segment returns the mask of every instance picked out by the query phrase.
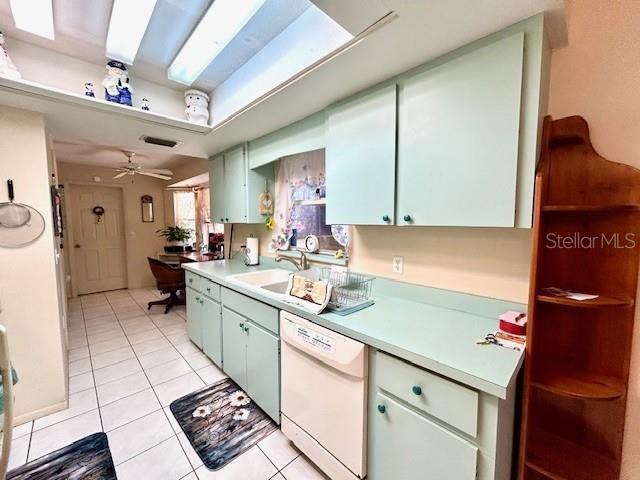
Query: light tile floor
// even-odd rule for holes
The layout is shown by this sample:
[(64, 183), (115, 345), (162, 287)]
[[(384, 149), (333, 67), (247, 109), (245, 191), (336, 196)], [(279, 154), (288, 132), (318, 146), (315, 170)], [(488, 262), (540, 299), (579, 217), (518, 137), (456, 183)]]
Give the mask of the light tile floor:
[(119, 480), (176, 480), (180, 479), (247, 480), (326, 480), (323, 476), (278, 430), (217, 472), (209, 471), (202, 463), (167, 407), (175, 399), (224, 378), (224, 374), (190, 342), (186, 332), (185, 307), (177, 307), (165, 316), (162, 305), (147, 311), (146, 304), (160, 296), (155, 289), (136, 289), (87, 295), (69, 301), (69, 408), (15, 428), (10, 468), (14, 468), (98, 431), (107, 433)]

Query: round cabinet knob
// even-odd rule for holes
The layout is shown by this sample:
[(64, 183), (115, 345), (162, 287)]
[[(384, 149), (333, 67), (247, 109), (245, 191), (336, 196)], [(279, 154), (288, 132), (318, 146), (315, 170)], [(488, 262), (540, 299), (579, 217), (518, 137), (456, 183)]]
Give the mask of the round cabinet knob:
[(189, 280), (189, 283), (193, 283), (193, 279), (191, 277)]
[(202, 304), (204, 304), (204, 299), (201, 299), (200, 302)]
[(244, 326), (244, 331), (247, 332), (249, 331), (249, 327), (248, 326)]
[(221, 217), (220, 220), (220, 222), (224, 222), (224, 218)]
[(416, 395), (418, 396), (422, 395), (422, 389), (420, 386), (416, 385), (415, 384), (412, 388), (412, 392)]
[(228, 222), (229, 222), (229, 218), (225, 218), (225, 221)]
[(386, 406), (382, 404), (379, 404), (377, 407), (378, 412), (382, 414), (384, 414), (386, 411)]
[(205, 289), (209, 292), (212, 290), (210, 289), (212, 288), (208, 287)]
[(242, 330), (244, 327), (244, 323), (240, 322), (239, 325), (239, 326)]
[(384, 222), (388, 222), (390, 221), (390, 217), (387, 215), (383, 215), (382, 219)]
[(200, 297), (196, 297), (195, 300), (198, 302), (200, 299)]
[(403, 218), (405, 222), (410, 222), (412, 220), (410, 215), (405, 215)]

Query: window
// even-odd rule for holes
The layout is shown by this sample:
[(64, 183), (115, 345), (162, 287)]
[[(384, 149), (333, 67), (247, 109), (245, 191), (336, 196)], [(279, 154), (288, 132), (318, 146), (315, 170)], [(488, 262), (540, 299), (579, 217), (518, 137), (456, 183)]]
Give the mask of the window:
[(284, 246), (289, 242), (292, 247), (304, 248), (304, 238), (308, 235), (318, 236), (321, 253), (331, 254), (340, 249), (347, 250), (349, 237), (347, 226), (326, 224), (326, 194), (324, 149), (299, 154), (285, 157), (279, 162), (276, 180), (275, 209), (274, 218), (276, 225), (271, 245), (272, 249), (278, 249)]
[(194, 243), (196, 236), (196, 197), (193, 191), (173, 191), (175, 225), (190, 229), (191, 233), (189, 243)]

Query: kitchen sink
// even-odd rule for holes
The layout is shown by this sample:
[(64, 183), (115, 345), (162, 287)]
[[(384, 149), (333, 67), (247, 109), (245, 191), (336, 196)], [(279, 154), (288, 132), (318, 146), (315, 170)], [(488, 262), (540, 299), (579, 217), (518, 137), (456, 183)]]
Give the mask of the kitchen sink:
[(285, 282), (280, 282), (261, 286), (262, 289), (275, 293), (280, 294), (285, 294), (288, 287), (288, 281), (283, 281)]
[(260, 287), (264, 287), (268, 285), (284, 283), (288, 282), (290, 271), (283, 269), (268, 269), (270, 270), (265, 270), (240, 274), (232, 276), (234, 280), (254, 286)]

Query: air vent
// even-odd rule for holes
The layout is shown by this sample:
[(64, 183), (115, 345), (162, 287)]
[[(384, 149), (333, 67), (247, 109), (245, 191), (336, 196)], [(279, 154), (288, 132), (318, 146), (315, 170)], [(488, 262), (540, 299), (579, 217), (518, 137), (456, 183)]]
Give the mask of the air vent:
[(152, 144), (170, 148), (173, 148), (181, 143), (176, 141), (158, 138), (145, 135), (143, 135), (139, 138), (148, 144)]

